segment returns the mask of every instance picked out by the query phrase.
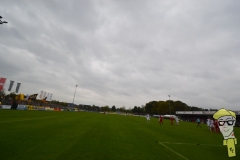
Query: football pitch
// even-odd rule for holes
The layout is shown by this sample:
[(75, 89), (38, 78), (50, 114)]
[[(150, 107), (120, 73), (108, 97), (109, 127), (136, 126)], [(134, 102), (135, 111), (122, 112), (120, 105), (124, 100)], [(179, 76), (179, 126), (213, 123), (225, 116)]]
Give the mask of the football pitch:
[[(5, 160), (9, 159), (24, 160), (53, 160), (57, 159), (68, 160), (72, 159), (85, 160), (145, 160), (149, 159), (154, 160), (164, 159), (169, 160), (224, 160), (229, 159), (227, 151), (227, 147), (222, 145), (223, 141), (223, 137), (221, 133), (213, 133), (208, 130), (206, 125), (202, 123), (202, 128), (197, 127), (197, 123), (185, 122), (180, 122), (179, 126), (171, 126), (169, 120), (164, 119), (164, 126), (159, 126), (157, 118), (151, 118), (151, 122), (148, 124), (145, 117), (110, 114), (105, 115), (100, 113), (88, 112), (65, 112), (41, 111), (0, 110), (0, 159)], [(236, 156), (230, 159), (240, 159), (240, 144), (236, 144)], [(240, 139), (240, 128), (235, 127), (234, 131), (236, 138)]]

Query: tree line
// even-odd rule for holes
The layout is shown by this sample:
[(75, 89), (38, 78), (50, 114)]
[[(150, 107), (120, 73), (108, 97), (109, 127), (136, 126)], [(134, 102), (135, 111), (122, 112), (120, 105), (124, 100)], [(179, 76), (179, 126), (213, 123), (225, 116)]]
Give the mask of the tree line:
[(180, 101), (166, 100), (168, 101), (153, 101), (146, 103), (145, 107), (143, 104), (141, 107), (137, 106), (135, 106), (131, 109), (126, 109), (125, 107), (117, 108), (114, 106), (113, 105), (111, 109), (109, 106), (105, 106), (100, 109), (103, 111), (122, 112), (127, 113), (131, 113), (139, 115), (150, 114), (154, 115), (154, 114), (158, 115), (175, 114), (177, 110), (178, 111), (208, 111), (208, 109), (205, 109), (193, 106), (188, 106), (187, 104)]
[(166, 100), (168, 101), (154, 101), (148, 102), (145, 106), (145, 112), (149, 114), (155, 114), (164, 115), (172, 113), (170, 114), (175, 114), (177, 110), (178, 111), (208, 111), (208, 109), (205, 109), (193, 106), (188, 106), (187, 104), (180, 101)]
[[(131, 108), (126, 109), (125, 106), (118, 108), (117, 109), (115, 105), (111, 107), (107, 106), (103, 106), (101, 107), (93, 105), (83, 105), (81, 104), (77, 105), (73, 105), (76, 107), (84, 110), (91, 111), (116, 112), (129, 113), (141, 115), (148, 114), (152, 114), (152, 115), (156, 114), (158, 115), (175, 114), (177, 110), (178, 111), (208, 111), (208, 109), (205, 109), (193, 106), (189, 106), (185, 103), (180, 101), (166, 100), (168, 101), (152, 101), (148, 102), (144, 107), (144, 105), (140, 106), (135, 106)], [(5, 94), (5, 90), (1, 90), (3, 91), (0, 91), (0, 102), (6, 101), (10, 98), (13, 99), (18, 95), (15, 93)], [(49, 103), (54, 104), (56, 104), (65, 107), (67, 107), (69, 103), (64, 102), (60, 102), (56, 100), (53, 100)]]

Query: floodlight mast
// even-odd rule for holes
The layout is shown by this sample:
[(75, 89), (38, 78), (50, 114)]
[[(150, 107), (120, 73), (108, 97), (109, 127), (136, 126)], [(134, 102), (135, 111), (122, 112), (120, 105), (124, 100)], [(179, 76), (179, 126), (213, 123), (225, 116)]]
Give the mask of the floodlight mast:
[(74, 102), (76, 91), (78, 85), (76, 85), (74, 94), (73, 101), (73, 108), (74, 106)]
[[(0, 25), (1, 24), (6, 23), (8, 23), (8, 22), (0, 20)], [(4, 18), (1, 16), (0, 16), (0, 19)]]
[(169, 105), (170, 115), (171, 117), (171, 113), (170, 100), (170, 95), (168, 95), (169, 97)]

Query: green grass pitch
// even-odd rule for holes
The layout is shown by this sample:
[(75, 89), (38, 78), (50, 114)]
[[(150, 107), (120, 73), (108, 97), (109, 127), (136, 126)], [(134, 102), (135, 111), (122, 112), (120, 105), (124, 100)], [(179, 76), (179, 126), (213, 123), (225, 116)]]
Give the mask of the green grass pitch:
[[(222, 134), (213, 133), (209, 132), (206, 125), (202, 124), (202, 128), (197, 128), (197, 123), (185, 122), (180, 122), (179, 126), (171, 126), (169, 120), (164, 120), (164, 126), (159, 126), (157, 118), (151, 118), (151, 122), (147, 123), (145, 117), (128, 116), (109, 114), (106, 115), (98, 113), (86, 112), (64, 112), (42, 111), (29, 111), (7, 110), (0, 110), (0, 160), (14, 159), (19, 160), (56, 160), (54, 159), (65, 160), (75, 159), (82, 160), (133, 160), (157, 160), (161, 159), (172, 160), (224, 160), (229, 158), (227, 152), (227, 147), (222, 145), (223, 138)], [(236, 144), (236, 156), (230, 159), (240, 159), (240, 145)], [(240, 128), (234, 128), (235, 136), (240, 139)]]

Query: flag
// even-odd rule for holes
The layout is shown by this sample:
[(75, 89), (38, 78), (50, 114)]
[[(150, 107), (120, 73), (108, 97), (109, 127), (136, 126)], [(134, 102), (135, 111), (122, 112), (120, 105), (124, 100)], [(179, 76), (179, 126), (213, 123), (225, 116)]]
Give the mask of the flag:
[(8, 91), (11, 91), (12, 87), (14, 83), (14, 81), (10, 80), (10, 83)]
[(16, 92), (17, 94), (21, 85), (21, 83), (17, 83)]
[(29, 100), (36, 100), (38, 94), (33, 94), (29, 96), (28, 99)]
[(43, 98), (47, 97), (46, 96), (46, 91), (45, 93), (44, 91), (42, 99)]
[(46, 96), (45, 99), (44, 97), (41, 101), (45, 103), (47, 98)]
[(16, 95), (15, 99), (19, 101), (25, 100), (24, 99), (24, 94), (19, 93), (21, 94), (17, 95)]
[(50, 94), (50, 96), (49, 100), (52, 100), (52, 94)]
[(24, 99), (24, 94), (20, 94), (20, 100), (23, 101)]
[(33, 94), (31, 100), (36, 100), (38, 94)]
[(50, 97), (50, 93), (47, 93), (47, 99), (51, 98)]
[(41, 91), (39, 98), (42, 99), (43, 91)]
[(24, 95), (24, 99), (27, 100), (28, 100), (29, 96), (28, 94), (26, 95)]
[(6, 81), (6, 78), (4, 78), (0, 77), (0, 92), (4, 87), (4, 85)]

